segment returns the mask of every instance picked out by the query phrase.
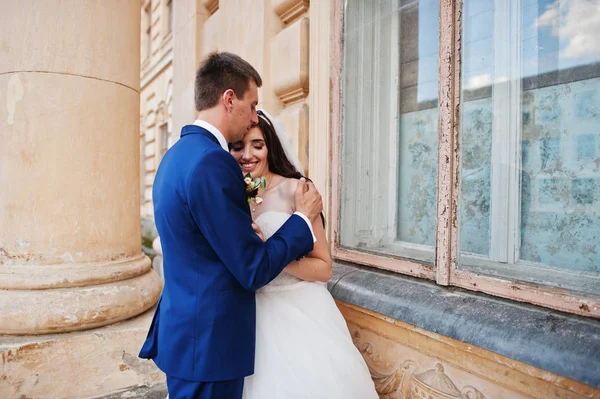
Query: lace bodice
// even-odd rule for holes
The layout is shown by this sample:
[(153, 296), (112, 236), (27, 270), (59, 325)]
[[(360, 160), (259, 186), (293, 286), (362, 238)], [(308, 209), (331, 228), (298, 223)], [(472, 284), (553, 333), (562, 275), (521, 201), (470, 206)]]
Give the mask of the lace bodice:
[[(273, 211), (267, 211), (258, 216), (255, 221), (262, 230), (265, 240), (272, 236), (287, 220), (291, 215), (285, 212)], [(267, 287), (290, 285), (303, 281), (283, 271), (283, 272), (268, 284)]]

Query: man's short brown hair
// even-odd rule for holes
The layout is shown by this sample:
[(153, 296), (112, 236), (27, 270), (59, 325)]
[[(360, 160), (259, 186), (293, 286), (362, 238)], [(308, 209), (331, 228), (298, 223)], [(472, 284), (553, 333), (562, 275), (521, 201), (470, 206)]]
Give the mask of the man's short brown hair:
[(253, 80), (257, 87), (262, 87), (262, 80), (258, 72), (249, 63), (233, 53), (225, 52), (213, 52), (202, 62), (196, 74), (195, 89), (195, 105), (198, 112), (212, 107), (216, 105), (221, 95), (228, 89), (232, 89), (237, 97), (241, 99), (249, 88), (249, 82)]

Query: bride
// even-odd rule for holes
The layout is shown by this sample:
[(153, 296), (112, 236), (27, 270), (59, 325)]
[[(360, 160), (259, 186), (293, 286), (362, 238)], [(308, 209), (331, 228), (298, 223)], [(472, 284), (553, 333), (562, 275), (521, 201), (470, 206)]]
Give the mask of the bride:
[[(288, 265), (280, 275), (256, 293), (256, 347), (254, 375), (245, 378), (243, 399), (378, 399), (377, 395), (367, 367), (360, 353), (354, 346), (345, 322), (325, 284), (331, 276), (331, 260), (325, 234), (323, 221), (318, 221), (312, 225), (317, 239), (313, 251), (306, 257)], [(273, 234), (294, 211), (294, 194), (302, 168), (296, 156), (289, 149), (280, 129), (264, 111), (258, 111), (259, 124), (249, 130), (242, 140), (230, 146), (230, 151), (242, 168), (244, 175), (250, 173), (253, 178), (266, 177), (266, 187), (258, 193), (263, 202), (256, 198), (249, 203), (253, 219), (262, 231), (265, 240)]]

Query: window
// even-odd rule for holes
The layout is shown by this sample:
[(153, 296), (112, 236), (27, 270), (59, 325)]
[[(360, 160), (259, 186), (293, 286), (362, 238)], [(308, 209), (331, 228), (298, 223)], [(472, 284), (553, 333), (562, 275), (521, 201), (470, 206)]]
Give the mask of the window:
[(158, 153), (159, 155), (159, 159), (163, 159), (162, 158), (168, 149), (169, 147), (168, 142), (169, 138), (169, 134), (168, 123), (166, 122), (160, 126), (159, 137), (159, 149)]
[[(140, 140), (140, 200), (141, 204), (144, 204), (146, 199), (145, 196), (145, 191), (146, 161), (145, 153), (146, 139), (146, 135), (142, 132)], [(142, 128), (139, 130), (143, 132)]]
[(142, 56), (142, 61), (150, 58), (152, 53), (151, 54), (152, 46), (152, 34), (151, 29), (152, 25), (152, 21), (151, 2), (148, 2), (148, 5), (143, 9), (142, 22), (143, 31), (142, 43), (142, 47), (143, 51)]
[(594, 35), (600, 24), (598, 2), (586, 0), (463, 0), (459, 2), (440, 2), (436, 0), (348, 0), (337, 3), (344, 19), (340, 40), (343, 44), (341, 110), (340, 176), (334, 176), (334, 192), (339, 193), (334, 208), (335, 257), (437, 280), (441, 284), (450, 284), (600, 318), (600, 46)]
[(404, 0), (398, 5), (398, 0), (354, 0), (346, 2), (345, 19), (345, 39), (343, 96), (344, 106), (343, 123), (344, 135), (342, 155), (343, 171), (340, 241), (342, 247), (418, 259), (433, 264), (435, 232), (437, 141), (438, 36), (437, 23), (439, 12), (437, 0)]
[(166, 32), (165, 36), (166, 35), (171, 33), (173, 29), (173, 0), (167, 0), (166, 3), (166, 17), (167, 21), (166, 28), (165, 32)]
[(600, 49), (593, 34), (600, 22), (597, 5), (589, 1), (555, 1), (465, 0), (463, 4), (463, 27), (460, 137), (460, 267), (485, 273), (523, 279), (591, 293), (600, 293), (598, 276), (600, 261)]

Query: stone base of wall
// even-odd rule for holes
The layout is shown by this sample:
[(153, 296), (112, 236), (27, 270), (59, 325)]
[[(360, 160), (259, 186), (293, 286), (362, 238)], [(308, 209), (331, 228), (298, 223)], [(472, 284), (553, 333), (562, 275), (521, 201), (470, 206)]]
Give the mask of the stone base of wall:
[(445, 398), (478, 399), (567, 399), (600, 398), (600, 389), (536, 368), (484, 349), (458, 341), (338, 300), (337, 304), (347, 322), (355, 344), (364, 356), (381, 399), (440, 399)]
[(168, 394), (166, 383), (160, 383), (162, 384), (155, 385), (151, 387), (133, 387), (124, 391), (121, 391), (117, 393), (106, 396), (99, 397), (94, 399), (166, 399)]
[(165, 376), (151, 361), (139, 359), (137, 355), (146, 335), (153, 313), (153, 309), (135, 318), (103, 328), (71, 333), (37, 336), (0, 336), (0, 353), (2, 357), (2, 372), (0, 376), (0, 398), (41, 399), (128, 398), (166, 398)]

